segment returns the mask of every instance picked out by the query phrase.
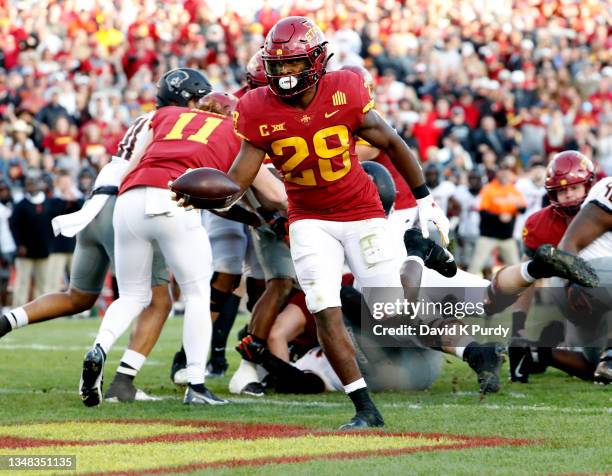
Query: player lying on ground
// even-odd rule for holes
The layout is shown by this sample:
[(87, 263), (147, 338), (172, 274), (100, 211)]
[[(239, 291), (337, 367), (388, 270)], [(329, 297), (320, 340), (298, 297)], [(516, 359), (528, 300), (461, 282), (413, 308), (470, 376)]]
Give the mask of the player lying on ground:
[(550, 365), (587, 380), (594, 380), (606, 383), (612, 382), (612, 343), (609, 311), (612, 307), (611, 291), (612, 287), (612, 177), (606, 177), (592, 187), (579, 212), (571, 223), (559, 244), (559, 248), (572, 253), (577, 253), (593, 267), (599, 278), (599, 288), (590, 291), (574, 285), (567, 287), (567, 293), (560, 301), (560, 307), (566, 319), (566, 344), (570, 346), (579, 346), (584, 348), (584, 352), (574, 352), (563, 349), (535, 348), (527, 341), (513, 349), (512, 362), (514, 375), (518, 366), (525, 381), (530, 373), (538, 373)]
[[(344, 286), (341, 295), (343, 312), (350, 326), (353, 343), (359, 350), (359, 365), (368, 379), (368, 385), (378, 390), (427, 388), (433, 381), (425, 378), (439, 363), (423, 349), (415, 349), (415, 345), (426, 345), (463, 358), (477, 373), (482, 392), (493, 392), (499, 390), (499, 367), (501, 363), (500, 348), (494, 344), (480, 345), (472, 338), (441, 337), (437, 342), (423, 339), (419, 342), (403, 342), (404, 347), (383, 347), (363, 336), (360, 328), (362, 308), (362, 295), (351, 286)], [(423, 286), (430, 286), (452, 292), (452, 288), (481, 287), (480, 300), (485, 301), (488, 312), (498, 312), (512, 303), (530, 284), (535, 276), (542, 277), (555, 275), (578, 280), (585, 284), (593, 284), (593, 277), (582, 260), (546, 247), (541, 248), (523, 270), (517, 265), (504, 268), (502, 273), (494, 278), (493, 284), (485, 287), (487, 281), (463, 271), (457, 271), (445, 250), (430, 239), (423, 238), (418, 230), (408, 230), (406, 234), (406, 249), (409, 256), (402, 269), (402, 283), (407, 296), (411, 299), (419, 299), (419, 294), (414, 292)], [(327, 362), (324, 354), (317, 348), (308, 352), (293, 365), (263, 346), (253, 343), (249, 348), (249, 357), (262, 365), (270, 374), (269, 380), (277, 391), (285, 393), (316, 393), (328, 390), (337, 390), (339, 380)], [(464, 324), (458, 319), (439, 319), (427, 323), (434, 328), (448, 327)], [(424, 367), (413, 366), (415, 359)], [(404, 380), (396, 380), (400, 374)], [(402, 371), (395, 369), (398, 364)], [(292, 305), (298, 306), (296, 299)]]

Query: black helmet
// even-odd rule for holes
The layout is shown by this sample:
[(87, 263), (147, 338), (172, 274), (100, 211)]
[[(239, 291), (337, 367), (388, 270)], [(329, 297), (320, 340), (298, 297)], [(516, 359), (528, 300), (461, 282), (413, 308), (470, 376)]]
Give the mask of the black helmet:
[(212, 91), (212, 86), (204, 74), (197, 70), (190, 68), (177, 68), (167, 72), (162, 76), (157, 85), (157, 107), (161, 107), (173, 105), (186, 107), (189, 100), (197, 100), (204, 96)]
[(387, 168), (376, 162), (370, 161), (366, 161), (362, 163), (363, 168), (373, 181), (376, 186), (384, 210), (387, 216), (389, 214), (395, 201), (396, 193), (396, 188), (392, 177)]

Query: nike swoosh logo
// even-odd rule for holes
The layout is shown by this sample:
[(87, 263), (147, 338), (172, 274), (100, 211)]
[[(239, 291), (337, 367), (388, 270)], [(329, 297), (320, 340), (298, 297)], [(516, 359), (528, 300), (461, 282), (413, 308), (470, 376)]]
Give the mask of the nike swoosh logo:
[(525, 358), (525, 355), (524, 355), (519, 362), (515, 370), (515, 376), (522, 379), (523, 375), (520, 371), (522, 364)]
[(327, 113), (326, 111), (325, 115), (325, 118), (329, 118), (336, 114), (340, 110), (336, 110), (331, 113)]

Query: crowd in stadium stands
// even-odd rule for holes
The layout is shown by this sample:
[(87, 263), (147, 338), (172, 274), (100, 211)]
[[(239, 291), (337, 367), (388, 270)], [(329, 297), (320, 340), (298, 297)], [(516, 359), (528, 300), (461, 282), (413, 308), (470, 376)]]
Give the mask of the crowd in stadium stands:
[[(65, 208), (75, 207), (88, 194), (97, 170), (108, 161), (131, 120), (155, 107), (155, 80), (169, 68), (185, 66), (203, 69), (216, 90), (234, 91), (241, 85), (245, 63), (262, 44), (264, 36), (277, 20), (287, 15), (304, 15), (315, 19), (325, 32), (334, 55), (327, 69), (353, 64), (363, 65), (375, 76), (377, 108), (431, 169), (429, 184), (438, 202), (448, 203), (449, 214), (461, 217), (455, 233), (463, 246), (462, 263), (478, 272), (485, 264), (486, 253), (470, 258), (476, 239), (498, 248), (509, 263), (518, 259), (517, 239), (522, 215), (539, 208), (543, 194), (543, 168), (554, 152), (575, 148), (594, 160), (600, 175), (612, 174), (612, 10), (600, 0), (299, 0), (289, 1), (173, 0), (78, 0), (0, 0), (0, 249), (1, 253), (0, 298), (6, 306), (6, 285), (16, 256), (21, 273), (45, 274), (36, 267), (55, 261), (54, 270), (44, 276), (35, 293), (58, 286), (57, 268), (65, 267), (69, 259), (49, 260), (55, 254), (69, 255), (72, 244), (54, 240), (50, 230), (35, 232), (35, 220), (28, 220), (25, 232), (10, 211), (35, 214), (47, 221), (55, 209), (43, 204), (54, 198), (63, 198)], [(507, 187), (524, 197), (494, 210), (486, 209), (492, 196)], [(22, 236), (36, 232), (44, 244), (34, 251)], [(478, 198), (481, 186), (487, 199), (481, 214)], [(29, 291), (20, 289), (13, 294), (17, 300), (26, 298)], [(19, 287), (30, 281), (21, 275)], [(29, 206), (17, 205), (27, 199)]]

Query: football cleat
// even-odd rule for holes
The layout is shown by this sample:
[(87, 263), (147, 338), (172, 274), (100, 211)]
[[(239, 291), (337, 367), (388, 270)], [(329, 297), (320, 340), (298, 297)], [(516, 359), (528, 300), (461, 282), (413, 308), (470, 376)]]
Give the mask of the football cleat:
[(252, 396), (257, 397), (261, 397), (265, 395), (265, 390), (263, 385), (259, 382), (251, 382), (242, 389), (240, 393), (243, 394)]
[(612, 349), (609, 349), (601, 355), (600, 360), (598, 364), (594, 373), (594, 378), (596, 382), (601, 383), (608, 384), (612, 383)]
[(83, 367), (79, 387), (79, 393), (84, 404), (89, 407), (96, 406), (101, 402), (102, 398), (103, 370), (105, 359), (104, 353), (100, 346), (96, 344), (85, 356), (83, 363)]
[(205, 376), (212, 378), (219, 378), (224, 376), (229, 366), (227, 361), (225, 357), (211, 357), (206, 367)]
[(359, 430), (377, 427), (384, 427), (384, 419), (377, 409), (372, 410), (358, 411), (352, 419), (348, 422), (339, 427), (339, 430), (344, 431), (348, 431)]
[(515, 382), (528, 383), (529, 374), (543, 373), (546, 369), (546, 365), (535, 361), (532, 352), (537, 351), (534, 346), (536, 343), (528, 341), (525, 339), (518, 338), (513, 340), (510, 344), (508, 350), (510, 381)]
[(498, 392), (500, 388), (499, 375), (501, 366), (504, 360), (503, 355), (503, 346), (498, 343), (490, 343), (486, 344), (474, 344), (469, 356), (466, 360), (471, 368), (476, 372), (481, 394), (494, 393)]
[(556, 276), (568, 280), (581, 286), (593, 288), (597, 286), (599, 281), (597, 275), (589, 264), (581, 258), (572, 254), (557, 249), (548, 243), (537, 248), (534, 259), (545, 267), (550, 277)]
[(204, 387), (205, 392), (199, 392), (195, 390), (189, 385), (186, 390), (183, 402), (184, 404), (195, 405), (224, 405), (229, 403), (229, 400), (222, 399), (213, 394), (210, 390)]
[(117, 373), (104, 396), (104, 401), (111, 403), (141, 401), (161, 401), (162, 398), (149, 395), (142, 390), (135, 387), (132, 380), (120, 373)]

